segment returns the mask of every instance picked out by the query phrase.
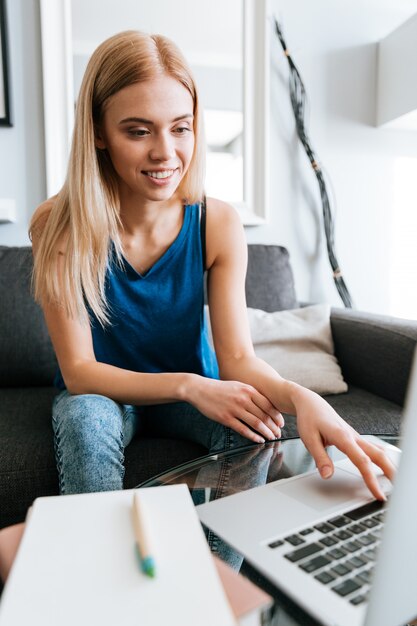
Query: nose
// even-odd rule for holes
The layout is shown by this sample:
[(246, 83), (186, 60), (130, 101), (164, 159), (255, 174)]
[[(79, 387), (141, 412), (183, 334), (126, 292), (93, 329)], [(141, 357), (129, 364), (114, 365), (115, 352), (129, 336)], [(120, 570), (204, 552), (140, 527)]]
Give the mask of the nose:
[(174, 142), (173, 138), (171, 137), (169, 133), (161, 132), (156, 135), (152, 146), (149, 155), (152, 161), (168, 161), (175, 155)]

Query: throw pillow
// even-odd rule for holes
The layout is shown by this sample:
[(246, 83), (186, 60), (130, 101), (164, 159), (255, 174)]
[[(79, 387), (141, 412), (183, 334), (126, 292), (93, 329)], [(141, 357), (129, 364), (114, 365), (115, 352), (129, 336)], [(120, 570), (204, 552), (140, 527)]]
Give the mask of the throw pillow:
[(330, 323), (330, 304), (319, 304), (296, 309), (275, 312), (269, 313), (258, 309), (248, 308), (248, 314), (252, 339), (256, 355), (261, 358), (274, 368), (282, 377), (293, 381), (322, 395), (343, 393), (347, 391), (347, 385), (343, 378), (342, 373), (334, 353), (334, 347)]

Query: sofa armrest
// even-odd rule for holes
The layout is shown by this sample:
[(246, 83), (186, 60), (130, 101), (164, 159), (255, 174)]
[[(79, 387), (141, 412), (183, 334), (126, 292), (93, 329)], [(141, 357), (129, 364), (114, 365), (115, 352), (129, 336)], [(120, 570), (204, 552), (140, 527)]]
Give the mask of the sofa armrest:
[(331, 318), (331, 324), (336, 355), (347, 383), (360, 387), (379, 396), (403, 406), (412, 362), (417, 340), (417, 321), (400, 319), (388, 316), (362, 312), (346, 309), (332, 309)]

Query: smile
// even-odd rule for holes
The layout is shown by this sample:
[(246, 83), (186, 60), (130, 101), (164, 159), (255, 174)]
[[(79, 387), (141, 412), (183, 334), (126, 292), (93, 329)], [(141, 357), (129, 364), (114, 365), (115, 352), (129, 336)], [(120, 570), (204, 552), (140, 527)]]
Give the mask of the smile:
[(168, 170), (160, 171), (147, 171), (143, 173), (150, 177), (152, 178), (161, 179), (163, 179), (168, 178), (172, 176), (176, 170), (172, 169)]

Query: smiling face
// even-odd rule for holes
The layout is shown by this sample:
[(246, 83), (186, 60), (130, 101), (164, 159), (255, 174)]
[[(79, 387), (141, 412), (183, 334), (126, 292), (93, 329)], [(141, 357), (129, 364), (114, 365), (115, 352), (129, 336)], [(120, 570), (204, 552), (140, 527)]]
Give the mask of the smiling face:
[(119, 180), (119, 189), (121, 198), (134, 198), (142, 202), (167, 200), (172, 197), (186, 173), (190, 164), (194, 150), (193, 101), (191, 94), (179, 81), (166, 74), (148, 81), (136, 83), (125, 88), (110, 97), (105, 107), (101, 126), (97, 133), (96, 144), (98, 148), (107, 150)]

